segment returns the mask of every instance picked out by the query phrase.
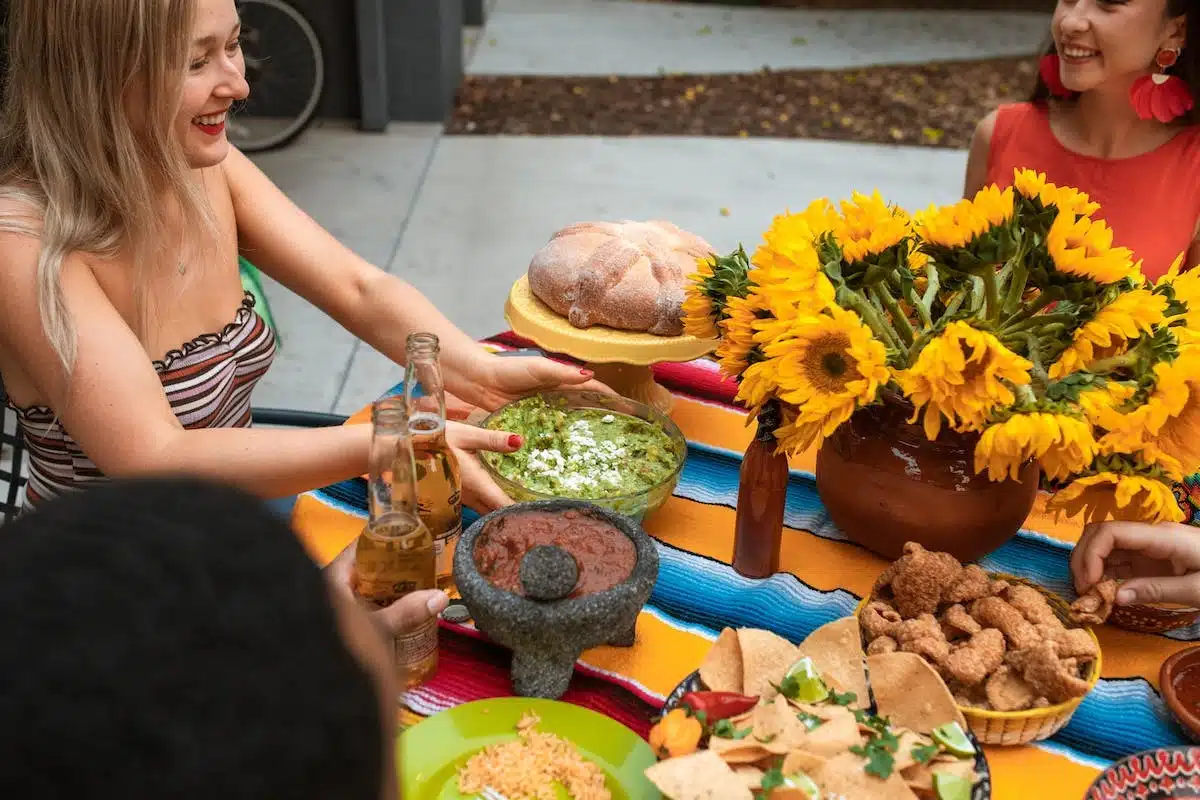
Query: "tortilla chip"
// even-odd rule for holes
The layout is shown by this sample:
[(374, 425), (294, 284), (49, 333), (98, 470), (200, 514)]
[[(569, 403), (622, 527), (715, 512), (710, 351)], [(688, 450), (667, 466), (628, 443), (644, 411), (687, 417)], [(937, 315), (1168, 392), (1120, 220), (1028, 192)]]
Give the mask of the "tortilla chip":
[(899, 743), (894, 758), (894, 770), (901, 771), (916, 763), (911, 751), (916, 747), (930, 745), (932, 741), (910, 730), (905, 730), (898, 733)]
[(785, 697), (777, 695), (772, 703), (756, 706), (753, 724), (752, 738), (769, 745), (779, 743), (785, 753), (800, 745), (808, 736), (807, 728), (792, 709)]
[(749, 736), (737, 740), (714, 736), (709, 739), (709, 749), (716, 753), (727, 763), (732, 765), (741, 764), (754, 764), (767, 757), (776, 754), (776, 749)]
[(762, 779), (765, 773), (762, 769), (748, 765), (743, 765), (734, 768), (735, 774), (744, 781), (746, 785), (751, 791), (755, 791), (761, 788)]
[(813, 631), (798, 647), (797, 659), (808, 656), (823, 677), (843, 692), (854, 692), (857, 699), (852, 705), (861, 708), (869, 707), (868, 685), (864, 664), (865, 655), (861, 642), (862, 636), (857, 617), (849, 616), (824, 625)]
[(799, 748), (809, 753), (829, 758), (837, 756), (852, 747), (863, 743), (863, 737), (853, 713), (844, 707), (834, 706), (841, 712), (831, 716), (826, 722), (808, 732), (807, 737)]
[(772, 683), (778, 684), (784, 677), (789, 669), (797, 660), (797, 648), (785, 639), (769, 631), (756, 629), (739, 629), (737, 633), (742, 656), (743, 674), (743, 694), (768, 698), (777, 694), (772, 687)]
[(789, 775), (799, 772), (811, 775), (812, 772), (825, 763), (827, 759), (821, 756), (801, 750), (795, 750), (788, 754), (781, 765), (781, 770), (784, 775)]
[(809, 774), (822, 790), (822, 796), (842, 796), (848, 798), (871, 798), (871, 800), (915, 800), (916, 796), (903, 780), (898, 772), (893, 772), (886, 781), (863, 771), (865, 761), (859, 756), (846, 752), (827, 761)]
[(954, 697), (938, 673), (920, 655), (904, 652), (894, 652), (867, 656), (867, 664), (872, 689), (880, 716), (888, 718), (893, 727), (904, 728), (921, 733), (929, 733), (937, 726), (951, 722), (958, 722), (965, 732), (968, 728), (967, 722), (957, 707)]
[(725, 628), (714, 643), (699, 667), (699, 675), (706, 688), (713, 691), (743, 692), (743, 671), (742, 656), (737, 630), (730, 628)]
[(700, 750), (686, 756), (664, 760), (648, 768), (645, 772), (648, 779), (665, 795), (675, 800), (753, 800), (753, 796), (744, 779), (740, 777), (712, 750)]

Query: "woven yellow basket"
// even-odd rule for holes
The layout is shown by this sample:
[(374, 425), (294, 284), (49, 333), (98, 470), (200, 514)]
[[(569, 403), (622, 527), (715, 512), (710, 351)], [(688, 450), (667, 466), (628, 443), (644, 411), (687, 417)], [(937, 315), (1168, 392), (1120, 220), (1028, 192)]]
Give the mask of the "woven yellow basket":
[[(962, 705), (958, 706), (978, 740), (987, 745), (1020, 745), (1049, 738), (1065, 726), (1083, 699), (1079, 697), (1056, 705), (1021, 711), (1003, 712)], [(1045, 596), (1056, 615), (1065, 623), (1070, 624), (1069, 605), (1064, 599), (1026, 579), (1001, 573), (988, 573), (992, 578), (1030, 586)], [(1101, 676), (1102, 656), (1099, 652), (1099, 642), (1093, 631), (1088, 627), (1089, 634), (1096, 643), (1098, 653), (1087, 676), (1089, 693)], [(869, 601), (869, 595), (859, 602), (855, 612), (857, 617)]]

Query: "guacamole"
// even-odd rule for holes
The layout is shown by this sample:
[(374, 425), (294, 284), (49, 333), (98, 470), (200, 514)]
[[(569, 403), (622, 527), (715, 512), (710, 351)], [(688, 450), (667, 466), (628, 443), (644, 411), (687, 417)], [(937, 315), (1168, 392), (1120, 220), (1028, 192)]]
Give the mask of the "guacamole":
[(640, 418), (598, 409), (574, 409), (551, 404), (539, 396), (523, 399), (504, 408), (488, 421), (489, 428), (520, 434), (525, 440), (524, 447), (515, 453), (503, 454), (489, 452), (481, 454), (504, 477), (536, 493), (548, 496), (581, 499), (600, 499), (636, 494), (647, 491), (670, 477), (679, 463), (679, 454), (670, 436), (659, 426)]

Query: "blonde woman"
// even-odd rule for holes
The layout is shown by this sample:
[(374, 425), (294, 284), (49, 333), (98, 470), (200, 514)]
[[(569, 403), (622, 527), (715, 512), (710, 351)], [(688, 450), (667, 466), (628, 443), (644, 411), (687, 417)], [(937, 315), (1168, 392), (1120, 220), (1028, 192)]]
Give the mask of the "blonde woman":
[[(11, 0), (8, 32), (10, 65), (0, 151), (0, 372), (31, 449), (30, 505), (110, 476), (182, 472), (229, 481), (267, 498), (288, 496), (364, 472), (369, 432), (365, 426), (298, 431), (249, 428), (249, 392), (271, 363), (275, 340), (239, 284), (238, 251), (282, 284), (306, 298), (370, 345), (401, 363), (407, 333), (433, 330), (441, 339), (448, 391), (467, 402), (489, 409), (526, 392), (589, 381), (590, 374), (542, 359), (494, 357), (480, 348), (411, 286), (358, 258), (289, 201), (224, 135), (224, 121), (232, 104), (247, 95), (235, 0)], [(483, 511), (509, 502), (472, 458), (463, 458), (465, 501)], [(520, 438), (452, 423), (449, 441), (463, 451), (516, 449)]]

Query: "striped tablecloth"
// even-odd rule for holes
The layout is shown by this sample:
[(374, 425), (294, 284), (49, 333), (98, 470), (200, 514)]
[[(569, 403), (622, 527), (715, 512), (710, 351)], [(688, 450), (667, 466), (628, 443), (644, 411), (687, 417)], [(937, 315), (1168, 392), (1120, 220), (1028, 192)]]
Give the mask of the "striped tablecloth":
[[(584, 654), (566, 700), (603, 712), (645, 736), (651, 718), (673, 687), (696, 667), (718, 632), (725, 626), (768, 628), (797, 642), (823, 623), (850, 614), (886, 562), (844, 539), (825, 514), (812, 478), (816, 453), (805, 453), (792, 460), (779, 574), (760, 582), (739, 577), (730, 566), (740, 457), (752, 436), (742, 412), (731, 404), (734, 386), (720, 378), (710, 360), (656, 366), (657, 378), (676, 395), (673, 417), (689, 441), (688, 460), (673, 498), (644, 524), (657, 541), (662, 562), (657, 586), (639, 620), (637, 643), (631, 648), (599, 647)], [(996, 800), (1080, 798), (1100, 769), (1125, 755), (1155, 746), (1186, 743), (1157, 692), (1157, 674), (1163, 659), (1200, 637), (1200, 630), (1190, 629), (1163, 636), (1135, 634), (1104, 626), (1098, 629), (1103, 651), (1104, 676), (1065, 729), (1049, 741), (1032, 746), (987, 749)], [(485, 640), (473, 628), (442, 623), (439, 672), (431, 682), (403, 697), (407, 717), (428, 715), (467, 701), (510, 694), (507, 651)], [(1068, 573), (1069, 552), (1081, 526), (1076, 522), (1056, 522), (1039, 503), (1023, 531), (981, 562), (984, 568), (1024, 576), (1070, 599), (1074, 596)], [(365, 516), (365, 483), (358, 478), (300, 497), (293, 522), (315, 558), (325, 564), (359, 533)], [(527, 345), (509, 333), (487, 343), (499, 350)], [(477, 517), (467, 510), (465, 525)], [(365, 412), (350, 421), (366, 421)]]

